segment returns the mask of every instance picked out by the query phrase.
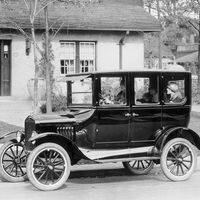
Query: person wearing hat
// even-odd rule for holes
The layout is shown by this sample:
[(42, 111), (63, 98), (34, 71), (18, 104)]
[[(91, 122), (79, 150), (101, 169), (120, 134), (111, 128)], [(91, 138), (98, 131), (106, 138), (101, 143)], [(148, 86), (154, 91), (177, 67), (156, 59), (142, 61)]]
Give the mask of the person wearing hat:
[(157, 91), (154, 87), (150, 87), (149, 90), (150, 95), (152, 96), (151, 101), (151, 103), (158, 103), (158, 99), (159, 100)]
[(178, 85), (175, 83), (170, 83), (167, 87), (167, 94), (170, 96), (169, 103), (180, 103), (182, 100), (182, 96), (180, 92), (179, 91)]
[(119, 87), (120, 91), (115, 98), (115, 103), (124, 104), (126, 103), (126, 94), (125, 81), (123, 78), (120, 82), (120, 89)]

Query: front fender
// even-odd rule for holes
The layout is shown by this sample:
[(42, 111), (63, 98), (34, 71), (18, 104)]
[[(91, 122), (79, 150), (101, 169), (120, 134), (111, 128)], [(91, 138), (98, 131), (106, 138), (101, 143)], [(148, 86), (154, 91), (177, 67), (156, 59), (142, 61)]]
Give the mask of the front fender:
[[(46, 133), (38, 134), (30, 138), (29, 141), (30, 142), (36, 141), (42, 138), (49, 136), (54, 136), (54, 135), (58, 136), (58, 135), (58, 134), (53, 132), (44, 132)], [(59, 135), (60, 136), (62, 136), (63, 138), (67, 138), (65, 137), (61, 135)]]
[(162, 150), (164, 146), (166, 143), (167, 142), (172, 139), (178, 137), (184, 138), (188, 140), (199, 149), (200, 149), (200, 139), (199, 135), (192, 130), (188, 128), (184, 127), (171, 127), (162, 130), (160, 135), (156, 138), (156, 142), (155, 145), (157, 149)]
[(64, 136), (57, 133), (51, 132), (44, 132), (46, 133), (38, 134), (30, 138), (29, 141), (30, 143), (35, 144), (36, 141), (37, 142), (39, 143), (35, 145), (38, 145), (47, 142), (52, 142), (57, 144), (63, 147), (69, 154), (71, 158), (72, 164), (74, 164), (78, 162), (81, 158), (87, 159), (87, 157), (80, 151), (78, 147), (73, 141), (69, 139)]
[(18, 131), (15, 131), (3, 134), (0, 138), (0, 140), (4, 141), (2, 142), (7, 142), (13, 140), (11, 141), (16, 141), (17, 143), (17, 134), (20, 134), (22, 136), (18, 142), (20, 142), (24, 139), (24, 135), (25, 135), (23, 131), (22, 131), (16, 130)]

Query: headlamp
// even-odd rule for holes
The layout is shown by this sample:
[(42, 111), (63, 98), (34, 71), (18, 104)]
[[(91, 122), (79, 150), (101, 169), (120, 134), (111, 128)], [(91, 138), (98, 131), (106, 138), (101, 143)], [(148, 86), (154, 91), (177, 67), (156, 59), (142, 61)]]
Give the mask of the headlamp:
[(19, 144), (23, 139), (23, 132), (19, 131), (17, 131), (16, 134), (16, 139)]

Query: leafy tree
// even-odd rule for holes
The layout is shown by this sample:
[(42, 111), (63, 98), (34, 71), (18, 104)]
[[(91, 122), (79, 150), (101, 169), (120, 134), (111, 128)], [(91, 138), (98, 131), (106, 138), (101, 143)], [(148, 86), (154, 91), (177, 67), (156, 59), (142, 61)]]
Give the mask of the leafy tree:
[[(177, 0), (167, 0), (163, 1), (159, 0), (144, 0), (144, 4), (148, 11), (153, 14), (153, 15), (158, 16), (158, 10), (160, 13), (160, 20), (162, 27), (161, 38), (161, 42), (164, 44), (169, 46), (171, 50), (174, 50), (176, 44), (181, 41), (180, 40), (186, 32), (183, 32), (183, 28), (184, 26), (187, 30), (188, 25), (187, 20), (188, 16), (191, 12), (191, 7), (190, 3), (187, 2), (189, 1)], [(152, 37), (157, 37), (157, 35), (156, 34), (152, 34), (151, 33)], [(154, 39), (150, 39), (150, 41), (154, 41)]]
[(198, 90), (200, 90), (200, 0), (195, 0), (187, 2), (188, 6), (188, 12), (196, 14), (198, 17), (198, 22), (199, 20), (198, 27), (194, 27), (198, 32), (199, 39), (198, 40), (198, 71), (197, 69), (198, 73)]

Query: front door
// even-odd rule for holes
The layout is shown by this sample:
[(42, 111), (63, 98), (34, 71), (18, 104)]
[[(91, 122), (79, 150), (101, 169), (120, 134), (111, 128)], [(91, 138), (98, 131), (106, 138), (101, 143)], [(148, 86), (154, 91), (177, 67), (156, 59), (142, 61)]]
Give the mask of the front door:
[(10, 96), (11, 94), (11, 41), (9, 40), (0, 40), (0, 96)]
[(100, 87), (98, 91), (100, 91), (99, 98), (99, 105), (97, 109), (96, 130), (96, 141), (95, 146), (105, 148), (112, 148), (125, 147), (128, 145), (130, 117), (130, 108), (127, 96), (127, 87), (126, 89), (127, 81), (127, 77), (122, 75), (117, 76), (103, 76), (99, 78), (99, 83)]
[(142, 73), (144, 74), (137, 73), (132, 78), (133, 93), (132, 91), (133, 96), (133, 100), (131, 108), (131, 125), (130, 138), (129, 138), (131, 146), (135, 147), (146, 146), (150, 146), (154, 144), (155, 138), (155, 134), (158, 129), (162, 127), (162, 106), (160, 100), (160, 93), (159, 86), (161, 83), (159, 76), (159, 73), (154, 73), (148, 74)]

